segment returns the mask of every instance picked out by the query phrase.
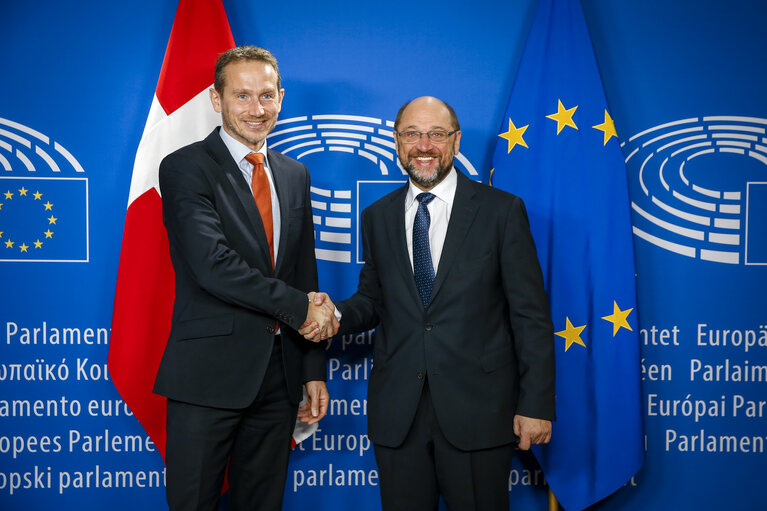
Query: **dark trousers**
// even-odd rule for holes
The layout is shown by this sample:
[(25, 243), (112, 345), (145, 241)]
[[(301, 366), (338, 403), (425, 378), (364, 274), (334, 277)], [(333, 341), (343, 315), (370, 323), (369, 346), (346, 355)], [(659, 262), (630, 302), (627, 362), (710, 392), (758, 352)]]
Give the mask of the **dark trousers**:
[[(513, 451), (513, 444), (472, 451), (464, 451), (456, 448), (446, 439), (438, 423), (427, 384), (425, 384), (413, 424), (403, 444), (396, 448), (373, 444), (378, 467), (383, 511), (422, 511), (437, 510), (440, 494), (450, 511), (509, 511), (508, 479)], [(461, 413), (459, 409), (451, 413)]]
[(166, 464), (167, 498), (171, 511), (217, 511), (228, 460), (229, 509), (233, 511), (254, 510), (264, 511), (281, 509), (293, 428), (296, 420), (297, 406), (290, 403), (282, 365), (282, 348), (277, 337), (263, 382), (255, 401), (246, 409), (223, 409), (200, 406), (167, 399), (167, 431)]

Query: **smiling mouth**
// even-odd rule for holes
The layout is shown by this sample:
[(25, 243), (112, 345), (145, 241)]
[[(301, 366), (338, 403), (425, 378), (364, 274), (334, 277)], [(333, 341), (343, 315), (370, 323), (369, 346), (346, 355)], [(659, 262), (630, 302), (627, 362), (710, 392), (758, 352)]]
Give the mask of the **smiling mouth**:
[(265, 121), (244, 121), (244, 124), (249, 127), (255, 129), (261, 128), (264, 125)]
[(419, 165), (425, 166), (429, 165), (432, 161), (437, 160), (437, 156), (416, 156), (412, 158), (412, 159), (416, 161)]

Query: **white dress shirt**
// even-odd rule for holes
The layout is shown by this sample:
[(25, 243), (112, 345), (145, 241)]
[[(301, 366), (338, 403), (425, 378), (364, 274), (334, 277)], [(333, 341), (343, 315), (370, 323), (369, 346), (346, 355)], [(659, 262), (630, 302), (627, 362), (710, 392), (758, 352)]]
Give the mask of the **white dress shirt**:
[[(241, 171), (250, 189), (252, 182), (253, 165), (244, 158), (253, 151), (241, 142), (235, 139), (225, 131), (222, 127), (219, 131), (221, 138)], [(259, 152), (264, 155), (264, 166), (269, 182), (271, 195), (273, 227), (273, 240), (274, 260), (276, 264), (280, 237), (281, 220), (279, 201), (274, 183), (273, 175), (268, 162), (267, 153), (267, 144), (265, 140)]]
[[(429, 239), (429, 245), (434, 272), (436, 276), (440, 259), (446, 236), (450, 216), (457, 187), (457, 176), (455, 168), (452, 168), (448, 175), (439, 184), (428, 192), (436, 196), (427, 206), (430, 216)], [(419, 204), (416, 198), (423, 191), (414, 185), (412, 181), (408, 181), (409, 188), (405, 200), (405, 229), (407, 245), (411, 266), (413, 270), (413, 243), (412, 236), (415, 217)], [(342, 321), (342, 314), (335, 308), (335, 315), (338, 320)]]
[[(228, 134), (222, 127), (219, 131), (220, 136), (240, 170), (247, 183), (251, 189), (252, 181), (253, 165), (244, 158), (253, 151), (245, 145)], [(262, 147), (258, 152), (264, 155), (264, 166), (269, 183), (271, 195), (273, 227), (273, 239), (274, 261), (276, 265), (280, 236), (281, 218), (278, 198), (267, 156), (267, 144), (265, 139)], [(276, 334), (280, 334), (282, 329), (278, 328)]]
[[(429, 239), (429, 245), (434, 272), (436, 276), (446, 235), (457, 186), (457, 176), (455, 168), (452, 168), (448, 175), (437, 185), (428, 192), (436, 196), (427, 206), (430, 216)], [(415, 217), (419, 204), (416, 196), (424, 192), (414, 185), (410, 180), (405, 200), (405, 229), (407, 245), (412, 270), (413, 267), (413, 228)]]

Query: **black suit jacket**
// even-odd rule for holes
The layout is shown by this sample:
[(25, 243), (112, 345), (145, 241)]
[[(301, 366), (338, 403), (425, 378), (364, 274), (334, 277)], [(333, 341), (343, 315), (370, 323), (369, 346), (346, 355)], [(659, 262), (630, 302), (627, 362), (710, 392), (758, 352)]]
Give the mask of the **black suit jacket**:
[(175, 298), (170, 335), (155, 382), (154, 392), (176, 400), (212, 407), (244, 408), (255, 399), (264, 376), (274, 342), (276, 319), (281, 325), (285, 373), (292, 401), (298, 402), (302, 396), (301, 385), (304, 381), (325, 379), (325, 356), (322, 347), (305, 341), (296, 331), (305, 320), (308, 308), (307, 292), (318, 289), (310, 197), (310, 177), (304, 165), (277, 152), (267, 151), (280, 203), (281, 231), (277, 260), (273, 271), (264, 227), (250, 188), (220, 137), (217, 129), (203, 140), (182, 148), (166, 157), (160, 165), (159, 178), (165, 224), (175, 273)]
[(459, 449), (475, 450), (514, 442), (513, 417), (515, 413), (535, 418), (554, 419), (554, 359), (553, 330), (540, 268), (522, 200), (514, 195), (471, 181), (458, 171), (457, 189), (429, 307), (424, 311), (416, 287), (406, 245), (404, 220), (407, 185), (384, 197), (363, 211), (361, 220), (364, 260), (357, 293), (337, 306), (342, 315), (341, 333), (363, 330), (379, 325), (374, 346), (374, 364), (368, 387), (369, 436), (373, 442), (394, 448), (402, 443), (411, 425), (426, 376), (437, 417), (447, 439)]

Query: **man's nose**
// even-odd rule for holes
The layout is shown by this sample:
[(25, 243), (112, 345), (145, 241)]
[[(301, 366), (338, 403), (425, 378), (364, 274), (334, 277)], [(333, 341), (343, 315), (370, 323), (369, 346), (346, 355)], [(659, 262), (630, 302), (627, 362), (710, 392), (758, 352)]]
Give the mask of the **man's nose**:
[(433, 144), (430, 139), (427, 133), (421, 133), (420, 137), (416, 145), (417, 148), (422, 151), (427, 151), (433, 147)]
[(264, 109), (260, 102), (261, 101), (253, 101), (250, 105), (249, 113), (255, 116), (259, 116), (263, 115), (264, 111)]

